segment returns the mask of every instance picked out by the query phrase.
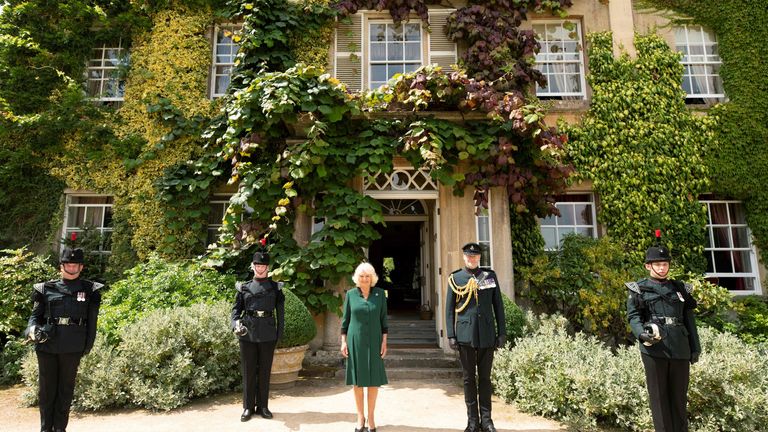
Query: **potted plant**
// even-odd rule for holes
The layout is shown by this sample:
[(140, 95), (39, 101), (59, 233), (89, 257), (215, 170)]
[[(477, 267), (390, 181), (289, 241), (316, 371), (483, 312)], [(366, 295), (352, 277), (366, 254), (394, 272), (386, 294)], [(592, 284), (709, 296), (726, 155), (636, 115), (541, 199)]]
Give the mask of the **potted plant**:
[(429, 302), (427, 300), (427, 303), (421, 305), (420, 312), (420, 319), (423, 320), (432, 320), (433, 318), (433, 312), (431, 309)]
[(290, 289), (282, 288), (285, 295), (285, 326), (282, 339), (278, 342), (273, 361), (271, 376), (271, 383), (282, 387), (291, 386), (298, 378), (298, 373), (301, 369), (302, 362), (309, 343), (316, 335), (316, 326), (309, 311), (297, 296)]

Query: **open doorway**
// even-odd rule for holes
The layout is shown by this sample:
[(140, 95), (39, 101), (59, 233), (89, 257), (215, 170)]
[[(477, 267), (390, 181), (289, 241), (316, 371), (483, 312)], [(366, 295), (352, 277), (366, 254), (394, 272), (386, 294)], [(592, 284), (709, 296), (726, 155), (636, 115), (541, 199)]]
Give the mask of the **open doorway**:
[(379, 277), (378, 286), (386, 290), (388, 297), (388, 309), (391, 314), (402, 315), (418, 315), (422, 300), (422, 284), (425, 279), (422, 274), (422, 240), (423, 221), (388, 221), (386, 225), (375, 225), (376, 230), (381, 234), (381, 238), (372, 242), (369, 248), (368, 259), (375, 269)]

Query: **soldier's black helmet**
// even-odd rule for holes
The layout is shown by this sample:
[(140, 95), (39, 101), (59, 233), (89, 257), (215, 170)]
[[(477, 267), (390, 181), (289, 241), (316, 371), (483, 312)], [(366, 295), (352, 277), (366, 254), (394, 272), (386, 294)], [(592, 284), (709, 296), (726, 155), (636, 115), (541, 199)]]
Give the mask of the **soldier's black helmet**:
[(80, 248), (75, 248), (65, 247), (62, 252), (60, 258), (60, 263), (75, 263), (84, 264), (84, 251)]
[(269, 254), (267, 252), (257, 251), (259, 252), (254, 253), (252, 261), (255, 265), (256, 264), (268, 265), (270, 260)]
[(462, 248), (462, 250), (465, 255), (481, 255), (481, 250), (482, 252), (480, 245), (477, 243), (472, 242), (465, 244)]
[(671, 256), (668, 248), (664, 246), (652, 246), (647, 249), (645, 257), (645, 263), (662, 262), (671, 262)]

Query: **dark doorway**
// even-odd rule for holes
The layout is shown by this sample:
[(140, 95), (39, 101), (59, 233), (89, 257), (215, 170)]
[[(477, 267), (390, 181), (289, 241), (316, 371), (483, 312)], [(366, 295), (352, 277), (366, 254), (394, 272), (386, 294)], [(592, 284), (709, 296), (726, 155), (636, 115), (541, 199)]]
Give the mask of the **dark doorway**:
[(380, 240), (373, 241), (369, 248), (369, 261), (374, 267), (379, 277), (378, 286), (386, 290), (388, 294), (388, 308), (390, 312), (419, 312), (421, 300), (421, 280), (420, 273), (421, 245), (420, 236), (423, 222), (417, 221), (388, 221), (386, 226), (376, 225), (375, 227), (381, 236)]

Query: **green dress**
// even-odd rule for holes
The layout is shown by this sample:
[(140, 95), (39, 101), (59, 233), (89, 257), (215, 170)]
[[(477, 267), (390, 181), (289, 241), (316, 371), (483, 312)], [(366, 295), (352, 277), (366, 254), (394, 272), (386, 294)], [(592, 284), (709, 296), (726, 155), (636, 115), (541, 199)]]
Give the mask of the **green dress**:
[(384, 366), (384, 362), (380, 354), (383, 334), (387, 332), (387, 303), (384, 289), (372, 287), (367, 300), (363, 298), (361, 290), (357, 287), (347, 291), (343, 308), (343, 316), (341, 326), (342, 333), (347, 335), (348, 356), (346, 364), (346, 384), (362, 387), (380, 386), (388, 383)]

